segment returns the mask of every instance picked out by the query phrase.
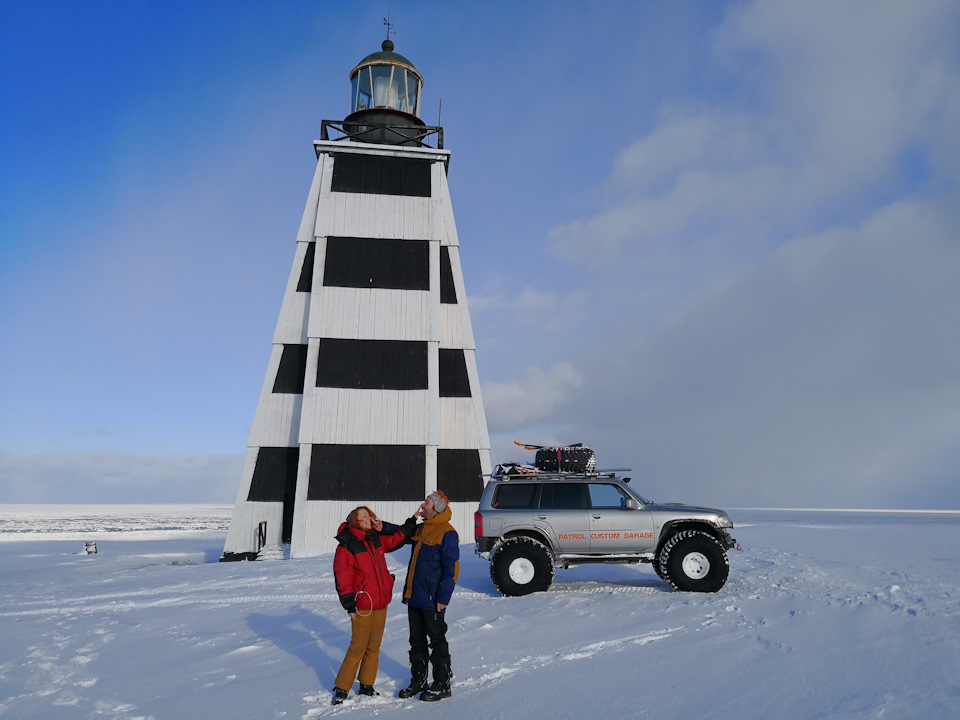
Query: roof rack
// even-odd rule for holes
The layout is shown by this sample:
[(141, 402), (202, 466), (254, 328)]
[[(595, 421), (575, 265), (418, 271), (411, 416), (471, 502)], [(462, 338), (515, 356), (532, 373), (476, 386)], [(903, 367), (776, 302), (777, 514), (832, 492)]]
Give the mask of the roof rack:
[(628, 482), (629, 478), (620, 478), (616, 473), (621, 472), (630, 472), (631, 468), (619, 468), (617, 469), (609, 469), (579, 472), (547, 472), (535, 470), (525, 472), (501, 474), (492, 473), (483, 477), (497, 478), (504, 481), (519, 480), (583, 480), (604, 478), (609, 479), (622, 479)]

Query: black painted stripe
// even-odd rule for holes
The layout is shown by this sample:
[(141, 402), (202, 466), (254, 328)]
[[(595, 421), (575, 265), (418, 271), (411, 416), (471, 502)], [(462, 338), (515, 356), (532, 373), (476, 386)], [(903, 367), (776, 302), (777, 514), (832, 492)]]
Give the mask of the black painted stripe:
[(281, 358), (272, 393), (286, 393), (303, 394), (307, 356), (307, 344), (284, 344)]
[(471, 393), (464, 352), (462, 349), (439, 349), (439, 397), (471, 397)]
[(307, 500), (401, 501), (406, 500), (413, 502), (424, 498), (426, 456), (424, 447), (415, 445), (336, 445), (318, 444), (312, 446)]
[(451, 501), (466, 502), (472, 502), (479, 501), (482, 493), (484, 484), (481, 475), (481, 468), (479, 451), (475, 449), (437, 449), (437, 485), (448, 497)]
[(441, 263), (440, 268), (440, 295), (441, 303), (448, 304), (457, 304), (457, 299), (448, 246), (441, 246), (440, 251), (441, 251), (440, 258)]
[(428, 388), (427, 343), (419, 341), (364, 340), (321, 338), (319, 345), (319, 353), (316, 383), (317, 387), (398, 390), (420, 390)]
[(258, 452), (247, 500), (253, 502), (284, 502), (287, 495), (292, 499), (295, 492), (299, 453), (299, 447), (260, 447)]
[(331, 190), (335, 192), (426, 197), (431, 197), (431, 161), (425, 159), (353, 154), (349, 153), (334, 153), (334, 166)]
[(430, 272), (429, 241), (338, 237), (328, 237), (323, 274), (323, 286), (358, 288), (379, 288), (428, 291), (430, 287)]
[(315, 260), (316, 242), (309, 242), (306, 250), (299, 280), (296, 290), (298, 292), (311, 292)]

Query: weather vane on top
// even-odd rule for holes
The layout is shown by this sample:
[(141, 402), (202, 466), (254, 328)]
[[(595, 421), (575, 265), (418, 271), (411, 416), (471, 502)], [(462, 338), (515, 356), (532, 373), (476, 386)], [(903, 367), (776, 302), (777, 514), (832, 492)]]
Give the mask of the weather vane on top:
[(394, 28), (395, 26), (390, 21), (390, 7), (388, 4), (388, 13), (387, 17), (383, 19), (383, 23), (387, 28), (387, 40), (390, 40), (390, 34), (396, 35), (397, 33)]

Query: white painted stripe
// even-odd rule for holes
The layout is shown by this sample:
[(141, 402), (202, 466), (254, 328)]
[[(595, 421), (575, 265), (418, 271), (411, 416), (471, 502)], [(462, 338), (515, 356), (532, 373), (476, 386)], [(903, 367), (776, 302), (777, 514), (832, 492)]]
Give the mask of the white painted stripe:
[(374, 339), (424, 341), (432, 338), (432, 330), (430, 321), (431, 293), (426, 291), (408, 290), (329, 287), (319, 287), (313, 294), (308, 334), (312, 338), (328, 337), (350, 339)]
[(300, 420), (302, 412), (303, 396), (298, 394), (285, 394), (269, 393), (261, 397), (250, 432), (248, 444), (253, 447), (294, 447), (298, 446)]
[(301, 444), (369, 444), (424, 445), (429, 442), (429, 390), (408, 391), (330, 388), (320, 387), (304, 398), (304, 407), (299, 438)]
[(297, 288), (303, 267), (304, 259), (311, 242), (298, 242), (273, 339), (273, 343), (300, 344), (305, 344), (307, 340), (307, 330), (310, 293), (297, 292)]
[(462, 339), (459, 347), (474, 349), (476, 347), (469, 314), (467, 296), (463, 276), (459, 248), (450, 246), (449, 251), (451, 270), (458, 302), (456, 306), (459, 310)]
[(431, 198), (353, 193), (331, 193), (328, 212), (324, 213), (323, 222), (317, 222), (316, 236), (333, 236), (431, 240)]
[(434, 186), (434, 194), (439, 188), (439, 194), (442, 204), (443, 244), (453, 247), (459, 247), (459, 239), (454, 216), (452, 203), (446, 176), (444, 172)]
[(308, 242), (313, 240), (314, 236), (313, 230), (317, 222), (317, 215), (319, 198), (322, 184), (325, 165), (324, 161), (321, 157), (317, 163), (297, 237), (297, 242)]
[(272, 391), (282, 355), (282, 345), (273, 345), (259, 400), (247, 442), (248, 447), (259, 447), (266, 446), (289, 447), (296, 446), (298, 437), (301, 412), (301, 400), (299, 395), (275, 394)]
[(476, 423), (476, 414), (474, 410), (474, 399), (470, 398), (439, 398), (439, 421), (440, 430), (439, 447), (446, 449), (467, 449), (480, 447), (480, 437)]

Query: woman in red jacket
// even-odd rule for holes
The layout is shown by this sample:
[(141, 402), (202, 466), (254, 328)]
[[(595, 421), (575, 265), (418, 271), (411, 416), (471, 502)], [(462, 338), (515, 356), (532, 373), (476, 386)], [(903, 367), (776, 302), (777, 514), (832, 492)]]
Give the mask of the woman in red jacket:
[(376, 678), (380, 646), (384, 630), (388, 605), (392, 597), (394, 576), (389, 572), (384, 554), (400, 545), (413, 534), (417, 520), (412, 517), (399, 527), (390, 525), (384, 534), (385, 525), (367, 506), (360, 506), (352, 511), (341, 525), (336, 538), (339, 543), (334, 559), (334, 570), (336, 586), (341, 603), (351, 618), (352, 634), (350, 644), (335, 681), (332, 704), (337, 705), (343, 702), (359, 673), (360, 695), (376, 695), (373, 685)]

